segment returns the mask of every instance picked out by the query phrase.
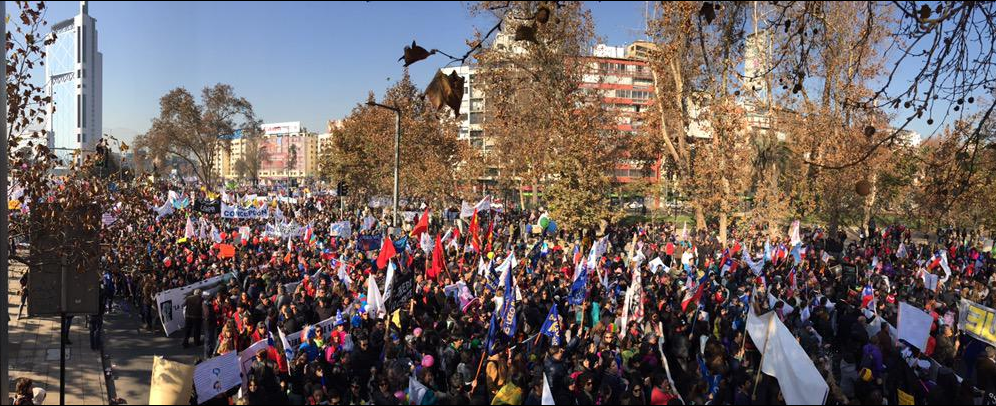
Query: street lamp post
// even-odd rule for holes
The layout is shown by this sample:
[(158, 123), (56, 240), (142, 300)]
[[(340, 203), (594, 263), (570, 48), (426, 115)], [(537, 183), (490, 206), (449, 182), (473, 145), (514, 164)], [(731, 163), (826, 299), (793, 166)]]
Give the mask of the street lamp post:
[(399, 189), (399, 175), (400, 153), (401, 127), (401, 112), (399, 108), (380, 104), (373, 101), (368, 101), (366, 104), (370, 106), (378, 107), (390, 110), (394, 112), (396, 116), (396, 130), (394, 156), (395, 157), (394, 164), (393, 200), (392, 219), (392, 227), (397, 227), (398, 223), (397, 219), (398, 215)]

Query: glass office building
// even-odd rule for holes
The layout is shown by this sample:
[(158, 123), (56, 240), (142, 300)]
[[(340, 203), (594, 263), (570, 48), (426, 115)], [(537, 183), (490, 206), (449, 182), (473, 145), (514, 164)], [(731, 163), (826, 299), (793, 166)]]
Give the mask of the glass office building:
[(96, 20), (87, 14), (87, 2), (80, 3), (80, 14), (52, 25), (52, 34), (56, 40), (46, 47), (46, 87), (53, 101), (48, 110), (47, 131), (48, 146), (66, 163), (77, 153), (92, 151), (101, 138), (102, 118), (102, 55), (98, 50)]

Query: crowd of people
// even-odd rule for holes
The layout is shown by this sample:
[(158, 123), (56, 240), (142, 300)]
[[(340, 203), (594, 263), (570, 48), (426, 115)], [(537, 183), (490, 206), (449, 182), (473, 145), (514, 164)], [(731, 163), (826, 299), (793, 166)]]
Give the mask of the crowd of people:
[[(610, 404), (785, 404), (778, 379), (758, 372), (762, 351), (745, 331), (748, 313), (774, 312), (799, 341), (818, 370), (829, 386), (826, 404), (932, 404), (989, 402), (996, 391), (996, 349), (958, 330), (958, 303), (961, 298), (995, 308), (996, 264), (982, 241), (955, 231), (930, 241), (915, 239), (913, 231), (897, 224), (852, 239), (817, 228), (803, 228), (797, 236), (758, 228), (745, 233), (733, 227), (724, 245), (714, 228), (692, 232), (684, 225), (657, 222), (605, 225), (587, 230), (565, 230), (539, 223), (542, 212), (488, 209), (460, 219), (458, 208), (430, 208), (427, 229), (419, 224), (426, 210), (394, 229), (389, 216), (367, 206), (341, 209), (336, 196), (302, 190), (282, 192), (295, 199), (279, 199), (267, 219), (226, 219), (187, 208), (164, 216), (150, 210), (139, 221), (111, 226), (104, 233), (102, 304), (128, 299), (137, 305), (146, 328), (161, 329), (156, 294), (234, 271), (221, 288), (199, 290), (185, 300), (182, 346), (203, 348), (203, 359), (246, 349), (264, 339), (271, 344), (256, 354), (244, 386), (196, 403), (244, 404), (508, 404)], [(928, 345), (923, 351), (894, 339), (884, 322), (895, 326), (901, 301), (924, 310), (934, 318)], [(371, 275), (383, 294), (389, 294), (388, 270), (415, 278), (412, 299), (398, 310), (375, 306), (367, 282)], [(220, 235), (210, 238), (184, 238), (189, 216), (217, 226)], [(236, 202), (249, 193), (264, 196), (277, 190), (247, 189), (228, 191), (222, 198), (200, 189), (181, 193)], [(306, 331), (301, 344), (288, 353), (276, 333)], [(268, 234), (280, 221), (310, 228), (293, 236)], [(370, 237), (389, 235), (396, 250), (385, 262), (382, 253), (387, 243), (369, 247)], [(643, 286), (635, 307), (625, 299), (634, 281)], [(350, 221), (349, 235), (332, 235), (333, 224)], [(236, 247), (234, 256), (220, 255), (219, 239)], [(932, 259), (942, 250), (946, 254), (945, 273)], [(331, 332), (309, 327), (333, 319)], [(163, 185), (156, 196), (160, 205), (170, 186)], [(938, 275), (941, 281), (932, 287), (929, 275)]]

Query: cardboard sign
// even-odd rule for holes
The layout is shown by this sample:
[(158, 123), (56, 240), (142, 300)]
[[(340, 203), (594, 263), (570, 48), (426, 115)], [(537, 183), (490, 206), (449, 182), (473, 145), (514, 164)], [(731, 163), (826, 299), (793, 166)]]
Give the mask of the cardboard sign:
[(189, 404), (192, 389), (195, 367), (193, 366), (167, 360), (162, 357), (155, 356), (153, 365), (148, 404), (173, 405)]

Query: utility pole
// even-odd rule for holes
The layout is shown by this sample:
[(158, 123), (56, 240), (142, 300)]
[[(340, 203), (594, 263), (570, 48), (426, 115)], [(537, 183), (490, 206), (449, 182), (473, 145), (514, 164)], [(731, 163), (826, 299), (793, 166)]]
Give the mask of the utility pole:
[[(0, 216), (2, 223), (0, 230), (0, 264), (3, 271), (2, 279), (3, 301), (3, 315), (0, 321), (0, 404), (7, 404), (9, 397), (9, 315), (8, 309), (9, 303), (8, 289), (9, 275), (9, 254), (8, 250), (9, 234), (9, 212), (7, 204), (0, 204)], [(0, 184), (1, 188), (6, 192), (8, 188), (9, 165), (8, 158), (8, 145), (6, 141), (7, 129), (7, 109), (4, 107), (0, 124), (0, 132), (5, 136), (5, 142), (0, 142), (0, 170), (3, 174)], [(6, 106), (7, 102), (6, 79), (6, 52), (4, 52), (3, 63), (0, 63), (0, 77), (4, 78), (0, 83), (0, 106)], [(6, 38), (6, 24), (0, 26), (0, 38)], [(0, 5), (0, 16), (6, 16), (6, 2)]]
[(401, 113), (400, 109), (396, 107), (388, 106), (371, 101), (365, 103), (369, 106), (379, 107), (390, 110), (394, 112), (396, 116), (395, 152), (394, 171), (393, 196), (392, 221), (392, 227), (398, 227), (399, 181), (400, 148), (401, 132)]

